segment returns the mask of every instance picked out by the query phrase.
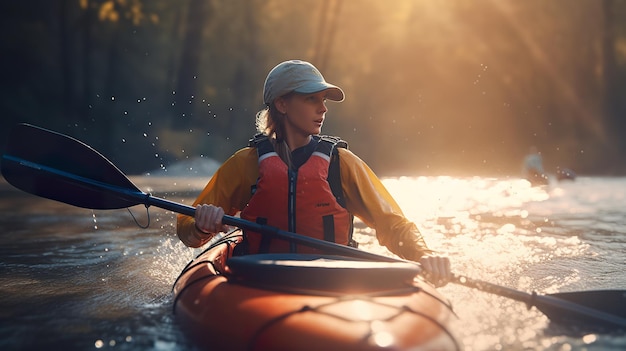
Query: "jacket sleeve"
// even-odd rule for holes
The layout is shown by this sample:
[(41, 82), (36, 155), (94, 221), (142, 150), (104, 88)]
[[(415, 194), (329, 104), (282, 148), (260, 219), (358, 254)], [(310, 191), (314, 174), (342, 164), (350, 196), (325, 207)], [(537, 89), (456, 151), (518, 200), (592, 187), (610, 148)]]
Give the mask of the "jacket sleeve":
[(346, 206), (349, 211), (364, 222), (368, 226), (375, 229), (378, 242), (389, 249), (393, 253), (404, 259), (416, 261), (424, 255), (432, 252), (427, 246), (422, 235), (415, 224), (406, 218), (399, 206), (380, 180), (364, 161), (347, 149), (339, 149), (339, 155), (342, 185), (346, 199)]
[[(251, 188), (255, 183), (258, 176), (258, 158), (256, 149), (252, 148), (245, 148), (240, 150), (230, 157), (215, 173), (192, 205), (195, 207), (199, 204), (212, 204), (216, 206), (222, 207), (227, 215), (234, 215), (243, 209), (250, 199), (251, 195)], [(195, 220), (193, 217), (180, 214), (177, 217), (177, 234), (180, 240), (186, 245), (190, 247), (199, 247), (207, 243), (212, 237), (198, 231), (195, 225)]]

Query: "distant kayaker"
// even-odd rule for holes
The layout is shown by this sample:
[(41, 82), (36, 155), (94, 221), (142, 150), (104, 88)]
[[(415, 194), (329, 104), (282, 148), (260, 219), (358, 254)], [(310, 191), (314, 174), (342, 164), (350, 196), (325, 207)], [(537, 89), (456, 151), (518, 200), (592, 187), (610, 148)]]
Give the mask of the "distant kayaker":
[(538, 150), (536, 146), (531, 146), (529, 152), (524, 159), (522, 171), (522, 177), (530, 181), (532, 185), (539, 184), (545, 184), (549, 181), (544, 171), (542, 156)]
[[(429, 249), (416, 225), (405, 217), (400, 207), (368, 165), (345, 147), (336, 147), (336, 153), (329, 154), (335, 139), (321, 138), (320, 133), (328, 110), (326, 100), (340, 102), (344, 100), (344, 92), (340, 88), (325, 81), (321, 73), (310, 63), (298, 60), (281, 62), (269, 72), (264, 85), (264, 100), (266, 107), (255, 115), (258, 134), (255, 138), (257, 142), (236, 152), (217, 170), (194, 203), (196, 207), (195, 218), (179, 214), (177, 222), (177, 233), (181, 241), (191, 247), (200, 247), (209, 241), (215, 234), (230, 229), (222, 223), (223, 214), (234, 215), (240, 212), (242, 218), (284, 230), (346, 245), (350, 243), (352, 214), (376, 231), (378, 242), (403, 259), (420, 262), (427, 278), (436, 285), (443, 285), (451, 279), (450, 262), (447, 257), (436, 255)], [(308, 248), (291, 244), (279, 239), (262, 238), (260, 234), (246, 232), (246, 253), (273, 252), (310, 252)], [(339, 157), (340, 180), (343, 199), (343, 206), (331, 190), (327, 179), (331, 157)]]

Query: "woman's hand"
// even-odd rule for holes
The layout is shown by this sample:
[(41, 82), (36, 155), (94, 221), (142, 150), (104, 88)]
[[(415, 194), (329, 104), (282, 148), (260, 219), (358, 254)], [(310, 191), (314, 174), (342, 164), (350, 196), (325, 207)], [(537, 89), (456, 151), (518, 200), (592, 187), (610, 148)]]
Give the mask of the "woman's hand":
[(427, 255), (422, 257), (419, 261), (424, 271), (423, 275), (430, 282), (437, 287), (441, 287), (446, 285), (452, 278), (452, 274), (450, 268), (450, 261), (448, 257), (431, 255)]
[(217, 206), (207, 204), (204, 204), (196, 206), (195, 217), (194, 215), (196, 228), (203, 233), (208, 234), (215, 234), (219, 232), (227, 232), (229, 228), (222, 223), (222, 219), (225, 213), (223, 209)]

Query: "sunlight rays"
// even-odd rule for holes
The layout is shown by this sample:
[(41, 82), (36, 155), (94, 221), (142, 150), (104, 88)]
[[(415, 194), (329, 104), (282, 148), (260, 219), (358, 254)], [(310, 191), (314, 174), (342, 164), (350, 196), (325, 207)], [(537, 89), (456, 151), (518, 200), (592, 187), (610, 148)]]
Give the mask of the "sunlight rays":
[[(593, 113), (594, 109), (589, 108), (586, 104), (582, 103), (584, 100), (571, 84), (571, 82), (565, 79), (561, 67), (557, 67), (558, 63), (551, 57), (549, 57), (537, 40), (532, 34), (533, 25), (530, 23), (528, 18), (521, 19), (512, 2), (495, 0), (491, 2), (496, 10), (506, 19), (519, 39), (530, 53), (534, 61), (540, 69), (542, 74), (549, 77), (551, 82), (555, 84), (558, 92), (569, 105), (573, 106), (572, 111), (578, 111), (578, 113), (564, 116), (565, 115), (555, 114), (555, 119), (563, 119), (567, 121), (574, 119), (586, 126), (600, 139), (606, 139), (607, 136), (602, 123), (603, 119)], [(582, 48), (584, 53), (594, 48)], [(593, 71), (593, 67), (588, 68)]]

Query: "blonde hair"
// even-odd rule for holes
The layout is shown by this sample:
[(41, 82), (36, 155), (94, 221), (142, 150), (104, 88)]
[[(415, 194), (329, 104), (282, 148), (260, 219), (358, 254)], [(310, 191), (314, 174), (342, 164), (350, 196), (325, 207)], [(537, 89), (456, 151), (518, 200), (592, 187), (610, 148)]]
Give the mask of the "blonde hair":
[(256, 127), (258, 132), (268, 136), (275, 150), (279, 156), (290, 168), (292, 167), (291, 156), (291, 152), (285, 140), (285, 132), (284, 127), (286, 115), (277, 110), (273, 102), (269, 106), (257, 113), (256, 118)]

